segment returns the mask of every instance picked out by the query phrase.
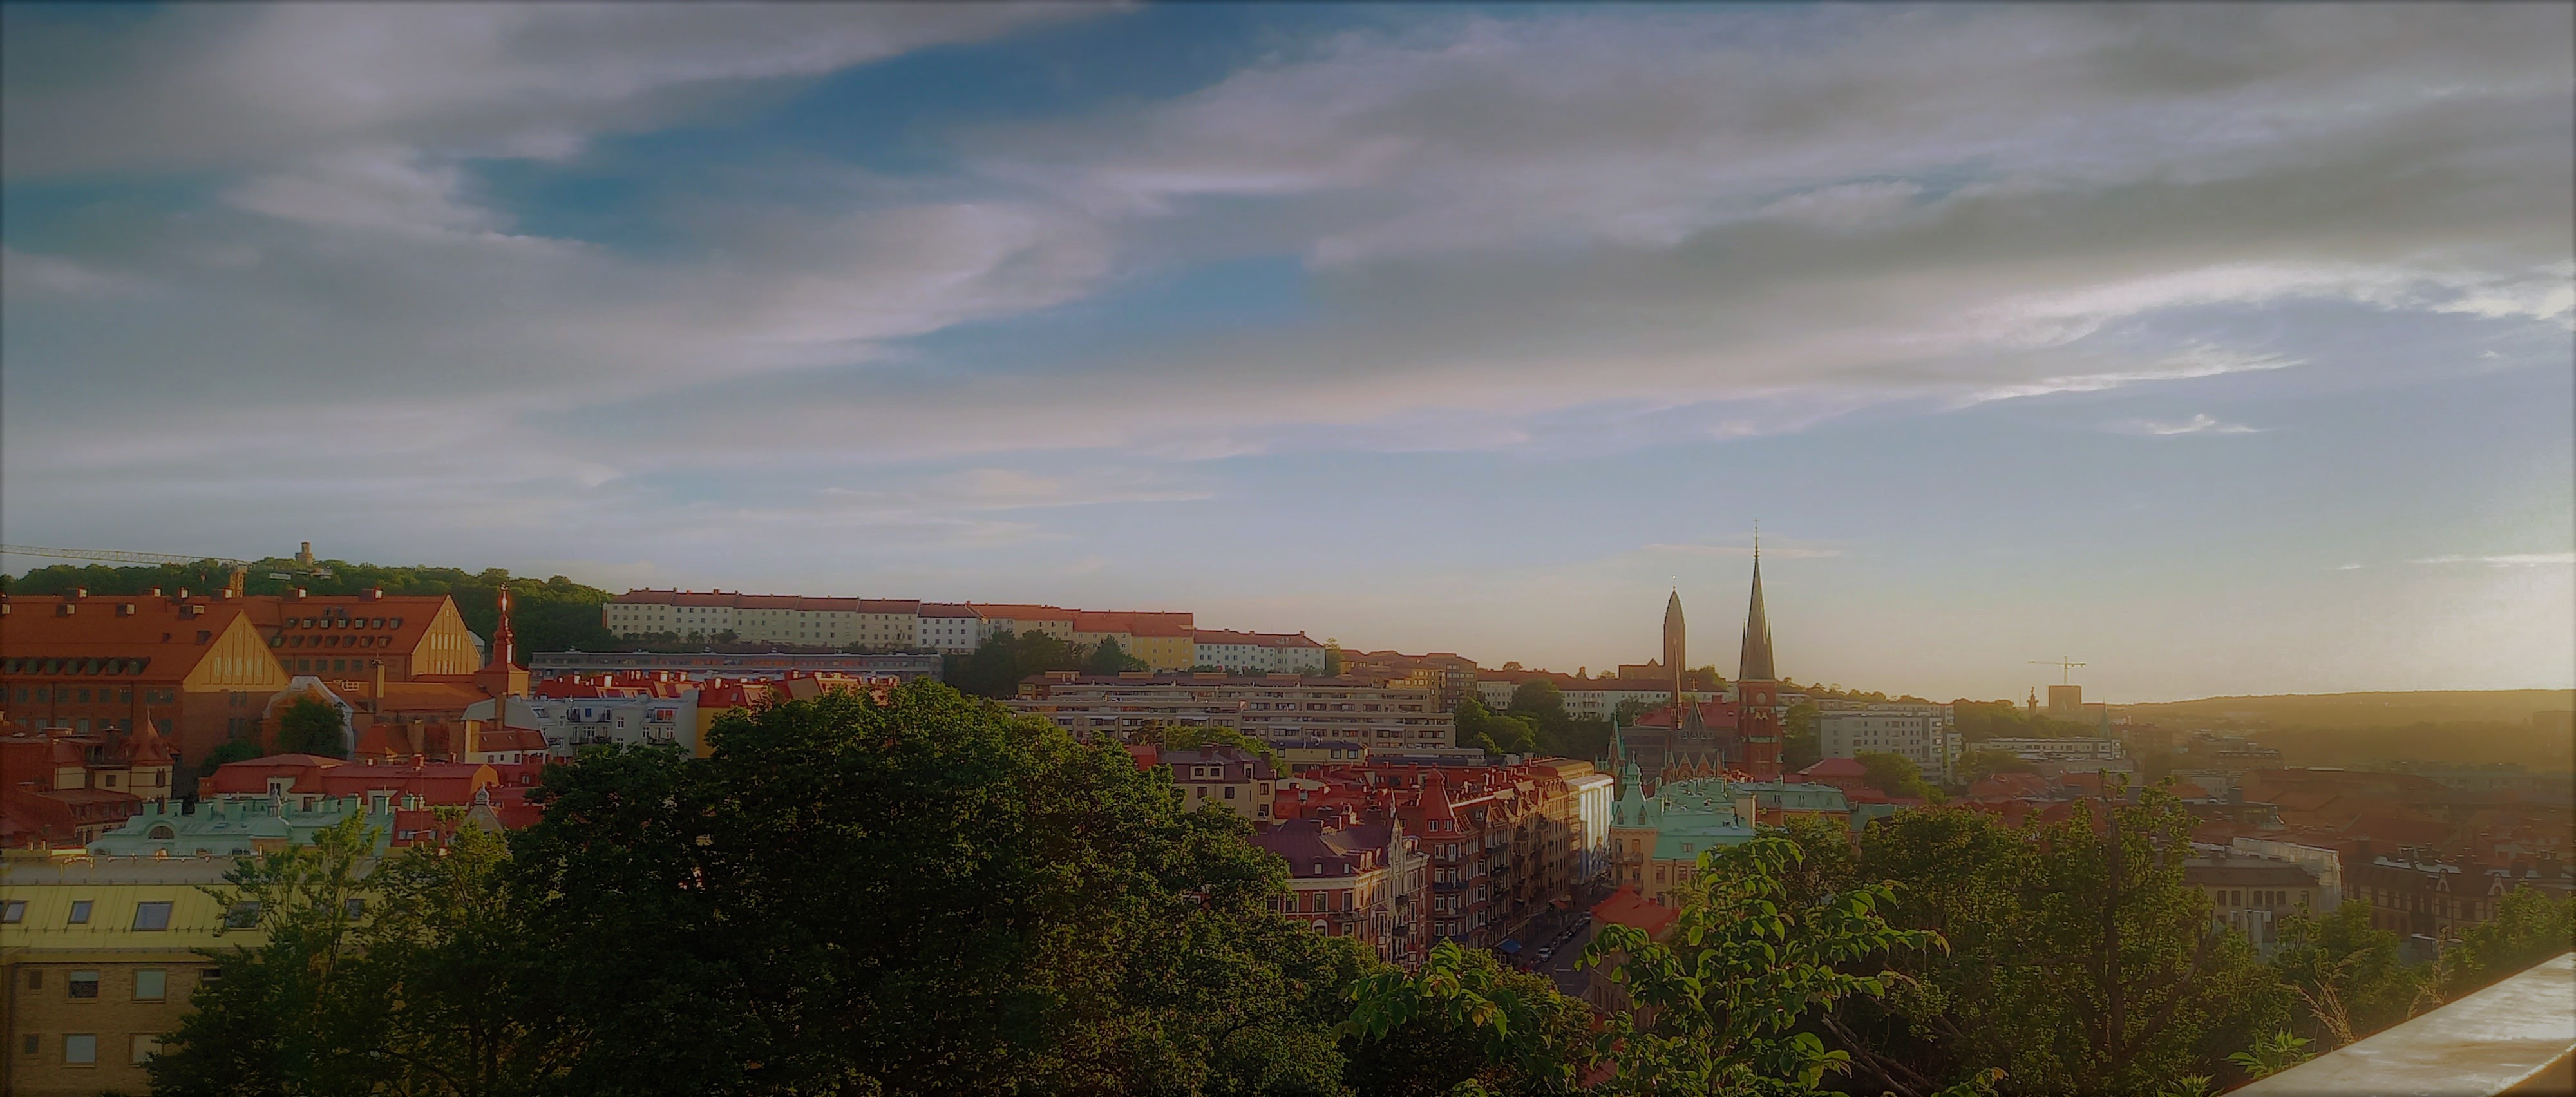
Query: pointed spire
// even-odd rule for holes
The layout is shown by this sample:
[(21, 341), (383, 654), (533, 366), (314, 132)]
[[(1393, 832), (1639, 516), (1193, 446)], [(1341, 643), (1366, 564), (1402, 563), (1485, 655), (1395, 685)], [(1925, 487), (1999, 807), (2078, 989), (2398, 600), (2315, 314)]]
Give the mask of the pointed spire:
[(1686, 633), (1684, 613), (1676, 585), (1668, 600), (1663, 623), (1663, 658), (1666, 673), (1671, 676), (1672, 688), (1671, 703), (1678, 704), (1682, 699), (1686, 653)]
[(509, 588), (505, 582), (497, 591), (498, 621), (490, 645), (490, 658), (487, 664), (487, 669), (507, 668), (515, 665), (515, 642), (510, 620), (511, 600)]
[(1757, 526), (1749, 607), (1741, 651), (1738, 677), (1740, 681), (1776, 681), (1771, 632), (1765, 611), (1760, 572), (1760, 561)]

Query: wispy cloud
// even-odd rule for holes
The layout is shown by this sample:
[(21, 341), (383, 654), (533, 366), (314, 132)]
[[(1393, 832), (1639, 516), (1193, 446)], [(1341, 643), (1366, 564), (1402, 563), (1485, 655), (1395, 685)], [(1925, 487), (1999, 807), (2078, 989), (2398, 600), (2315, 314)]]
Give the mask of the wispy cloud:
[(2473, 564), (2497, 567), (2563, 566), (2576, 565), (2576, 552), (2501, 554), (2493, 555), (2447, 555), (2413, 559), (2409, 563), (2424, 565), (2448, 565)]
[(2243, 434), (2258, 433), (2262, 429), (2239, 423), (2222, 421), (2206, 413), (2199, 413), (2186, 420), (2164, 421), (2141, 419), (2112, 424), (2110, 429), (2118, 432), (2157, 436), (2176, 436), (2198, 434)]
[[(1640, 547), (1643, 552), (1713, 557), (1728, 557), (1749, 558), (1755, 554), (1750, 544), (1680, 543), (1650, 543)], [(1799, 559), (1840, 557), (1846, 555), (1843, 549), (1823, 546), (1782, 544), (1776, 542), (1763, 547), (1763, 554), (1778, 558)]]

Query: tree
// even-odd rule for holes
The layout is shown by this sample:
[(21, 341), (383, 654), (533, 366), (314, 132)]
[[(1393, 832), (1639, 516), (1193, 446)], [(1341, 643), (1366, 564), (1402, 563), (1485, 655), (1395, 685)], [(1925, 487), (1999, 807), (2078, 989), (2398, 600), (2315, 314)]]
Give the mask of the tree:
[(949, 682), (965, 693), (997, 699), (1015, 696), (1023, 678), (1047, 671), (1082, 670), (1088, 653), (1081, 647), (1035, 629), (1015, 634), (998, 633), (983, 640), (973, 652), (954, 658), (944, 674)]
[(1232, 747), (1246, 750), (1271, 764), (1275, 772), (1282, 772), (1272, 746), (1265, 741), (1243, 735), (1238, 729), (1215, 726), (1158, 724), (1141, 729), (1136, 734), (1137, 741), (1151, 744), (1163, 750), (1196, 749), (1211, 747)]
[(1323, 675), (1327, 677), (1338, 677), (1343, 673), (1344, 663), (1344, 656), (1336, 640), (1329, 638), (1325, 641), (1324, 654)]
[(2332, 1050), (2406, 1019), (2429, 988), (2423, 972), (2403, 964), (2399, 935), (2372, 926), (2370, 903), (2346, 902), (2321, 918), (2295, 913), (2282, 923), (2284, 947), (2271, 962), (2277, 977), (2305, 1004), (2311, 1023), (2305, 1028)]
[(2576, 896), (2553, 897), (2522, 884), (2497, 901), (2493, 917), (2462, 932), (2460, 939), (2440, 953), (2436, 979), (2445, 999), (2457, 999), (2576, 946)]
[(361, 965), (352, 965), (365, 867), (376, 837), (354, 812), (341, 822), (316, 833), (313, 842), (242, 859), (225, 877), (226, 885), (203, 889), (230, 911), (224, 931), (255, 930), (266, 934), (261, 946), (202, 950), (224, 970), (224, 979), (201, 984), (184, 1019), (147, 1066), (155, 1092), (169, 1094), (325, 1094), (366, 1090), (379, 1064), (370, 1052), (382, 1043), (380, 1005), (384, 989)]
[(1560, 994), (1548, 977), (1506, 969), (1488, 952), (1445, 940), (1435, 945), (1418, 973), (1383, 966), (1357, 981), (1345, 993), (1355, 1005), (1343, 1028), (1353, 1043), (1346, 1079), (1362, 1093), (1428, 1097), (1456, 1092), (1468, 1083), (1491, 1093), (1574, 1093), (1578, 1069), (1589, 1057), (1590, 1011), (1580, 1002)]
[(1970, 750), (1965, 752), (1954, 762), (1954, 770), (1961, 784), (1972, 784), (1998, 773), (2012, 772), (2027, 773), (2038, 772), (2033, 764), (2017, 755), (2000, 751)]
[(1515, 686), (1508, 708), (1512, 715), (1529, 717), (1544, 722), (1549, 716), (1561, 721), (1566, 718), (1562, 691), (1549, 679), (1535, 678)]
[(1511, 714), (1493, 714), (1474, 698), (1462, 698), (1453, 712), (1458, 746), (1478, 746), (1493, 754), (1535, 753), (1538, 748), (1538, 731), (1533, 722)]
[(249, 738), (229, 740), (209, 750), (200, 763), (203, 773), (210, 773), (216, 768), (232, 762), (256, 759), (267, 754), (255, 734)]
[(279, 753), (301, 753), (337, 758), (347, 758), (348, 746), (345, 721), (340, 708), (308, 694), (296, 697), (280, 713), (277, 719), (276, 748)]
[(1126, 654), (1114, 638), (1104, 638), (1091, 648), (1083, 660), (1083, 671), (1094, 674), (1115, 674), (1133, 671), (1143, 671), (1151, 669), (1146, 661)]
[(1858, 875), (1895, 883), (1891, 922), (1941, 933), (1951, 951), (1908, 955), (1899, 966), (1905, 978), (1884, 998), (1848, 1003), (1824, 1023), (1872, 1082), (1902, 1095), (1925, 1095), (1989, 1069), (2002, 1069), (2014, 1090), (2032, 1092), (2131, 1092), (2194, 1073), (2215, 1073), (2250, 1033), (2277, 1032), (2289, 1019), (2291, 997), (2240, 934), (2212, 927), (2208, 897), (2181, 879), (2195, 817), (2162, 789), (2147, 789), (2135, 803), (2100, 808), (2083, 801), (2064, 822), (2017, 830), (1980, 811), (1937, 808), (1908, 811), (1873, 823), (1863, 835)]
[(1811, 702), (1801, 702), (1788, 708), (1784, 721), (1781, 763), (1784, 769), (1792, 772), (1801, 770), (1821, 759), (1819, 727), (1819, 709)]
[(1248, 842), (1249, 824), (1222, 810), (1181, 811), (1160, 775), (1140, 772), (1116, 744), (1090, 744), (931, 682), (902, 686), (885, 705), (840, 692), (720, 718), (703, 761), (657, 751), (602, 749), (547, 772), (544, 819), (513, 838), (527, 918), (565, 991), (563, 1022), (582, 1043), (563, 1076), (566, 1090), (645, 1092), (1329, 1091), (1338, 1085), (1337, 992), (1366, 967), (1351, 943), (1307, 932), (1269, 910), (1284, 888), (1285, 866)]
[(1775, 833), (1701, 856), (1702, 871), (1683, 889), (1682, 908), (1667, 941), (1658, 942), (1632, 926), (1604, 926), (1579, 961), (1584, 966), (1608, 965), (1649, 1020), (1632, 1009), (1608, 1016), (1595, 1049), (1616, 1066), (1613, 1090), (1642, 1093), (1725, 1093), (1814, 1088), (1825, 1074), (1848, 1070), (1850, 1053), (1830, 1049), (1806, 1026), (1811, 1015), (1852, 997), (1874, 998), (1888, 991), (1890, 971), (1867, 972), (1886, 954), (1938, 950), (1943, 942), (1931, 931), (1898, 929), (1880, 915), (1895, 899), (1888, 884), (1861, 885), (1805, 903), (1794, 900), (1787, 879), (1805, 855), (1797, 842)]
[(1939, 803), (1943, 797), (1922, 778), (1919, 766), (1909, 758), (1893, 753), (1863, 751), (1855, 757), (1866, 769), (1864, 781), (1892, 797), (1913, 798), (1929, 803)]

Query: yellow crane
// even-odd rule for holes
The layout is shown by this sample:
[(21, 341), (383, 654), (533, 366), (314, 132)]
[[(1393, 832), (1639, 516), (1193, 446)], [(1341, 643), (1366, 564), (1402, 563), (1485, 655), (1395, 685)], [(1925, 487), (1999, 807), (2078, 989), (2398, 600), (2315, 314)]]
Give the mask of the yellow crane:
[[(0, 555), (18, 555), (114, 563), (154, 565), (162, 564), (181, 565), (212, 564), (228, 569), (227, 590), (237, 595), (243, 592), (248, 572), (258, 562), (211, 556), (195, 556), (115, 550), (59, 548), (0, 544)], [(309, 541), (297, 558), (297, 564), (285, 571), (271, 573), (271, 578), (290, 579), (295, 572), (328, 578), (331, 572), (310, 565)]]

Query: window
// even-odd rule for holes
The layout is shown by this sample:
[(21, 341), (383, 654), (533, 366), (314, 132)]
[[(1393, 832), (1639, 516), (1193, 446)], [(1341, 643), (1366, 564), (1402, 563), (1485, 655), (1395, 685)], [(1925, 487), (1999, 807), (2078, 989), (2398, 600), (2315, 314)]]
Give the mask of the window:
[(35, 1034), (28, 1034), (23, 1037), (22, 1044), (22, 1054), (32, 1056), (40, 1053), (40, 1037)]
[(42, 971), (38, 969), (32, 969), (28, 971), (27, 989), (33, 991), (42, 990)]
[(99, 985), (99, 973), (94, 970), (76, 970), (69, 973), (68, 986), (68, 997), (75, 999), (94, 999), (98, 997)]
[(135, 931), (165, 931), (168, 927), (172, 905), (170, 901), (138, 902), (131, 927)]
[(131, 1038), (130, 1062), (137, 1065), (148, 1063), (158, 1053), (161, 1037), (157, 1034), (135, 1034)]
[(23, 920), (27, 904), (26, 900), (9, 900), (0, 905), (0, 924), (19, 924)]
[(89, 923), (93, 906), (93, 900), (76, 900), (72, 903), (67, 925), (85, 925)]
[(96, 1061), (96, 1036), (92, 1034), (65, 1034), (64, 1039), (64, 1062), (68, 1065), (94, 1065)]
[(354, 920), (364, 917), (366, 899), (362, 898), (349, 898), (344, 905), (344, 913), (347, 918)]
[(165, 999), (167, 986), (166, 971), (158, 969), (143, 969), (135, 972), (135, 982), (133, 998), (136, 1001), (161, 1001)]

